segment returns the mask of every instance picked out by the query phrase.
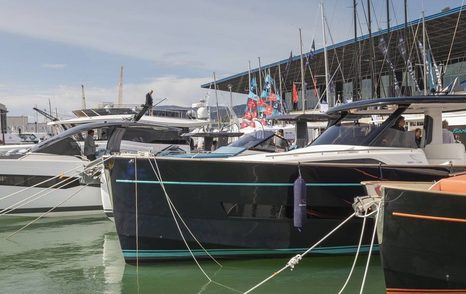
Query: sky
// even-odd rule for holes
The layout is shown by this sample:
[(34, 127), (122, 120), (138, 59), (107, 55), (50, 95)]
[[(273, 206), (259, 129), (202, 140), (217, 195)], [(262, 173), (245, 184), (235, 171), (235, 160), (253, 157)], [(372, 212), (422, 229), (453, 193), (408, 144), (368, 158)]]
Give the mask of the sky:
[[(202, 89), (199, 85), (213, 81), (213, 73), (220, 79), (248, 70), (248, 61), (254, 69), (258, 67), (258, 56), (263, 66), (289, 57), (291, 50), (295, 56), (300, 52), (298, 28), (302, 28), (303, 50), (308, 51), (313, 39), (317, 49), (323, 46), (319, 3), (323, 2), (325, 15), (329, 28), (328, 45), (353, 38), (353, 0), (253, 0), (226, 1), (220, 0), (173, 0), (169, 1), (151, 0), (79, 0), (0, 0), (0, 103), (6, 106), (10, 115), (27, 115), (33, 120), (36, 114), (31, 108), (49, 109), (49, 100), (53, 112), (64, 118), (72, 116), (71, 110), (82, 108), (81, 85), (84, 85), (87, 107), (97, 107), (101, 102), (117, 102), (120, 67), (124, 66), (123, 83), (123, 104), (143, 104), (148, 90), (154, 89), (154, 102), (167, 98), (162, 104), (188, 106), (207, 96), (210, 104), (215, 104), (215, 95), (212, 90)], [(463, 5), (465, 0), (408, 0), (408, 19), (418, 19), (424, 9), (426, 15), (437, 13), (446, 7), (454, 8)], [(372, 31), (386, 28), (386, 0), (372, 0)], [(404, 20), (404, 0), (390, 0), (391, 25), (401, 24)], [(359, 33), (367, 33), (367, 24), (363, 10), (367, 4), (366, 0), (358, 0), (358, 21)], [(220, 105), (228, 105), (230, 96), (228, 92), (220, 92), (218, 96)], [(245, 95), (233, 94), (233, 104), (245, 103)]]

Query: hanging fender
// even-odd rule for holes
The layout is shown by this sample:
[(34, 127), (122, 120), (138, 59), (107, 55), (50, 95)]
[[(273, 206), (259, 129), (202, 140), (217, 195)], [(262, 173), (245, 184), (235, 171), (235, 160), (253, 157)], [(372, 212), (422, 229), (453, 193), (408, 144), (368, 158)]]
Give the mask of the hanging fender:
[(304, 224), (306, 218), (307, 202), (307, 197), (306, 183), (301, 175), (300, 166), (299, 169), (299, 177), (295, 180), (293, 188), (294, 196), (294, 218), (293, 216), (294, 223), (294, 227), (298, 228), (302, 228)]

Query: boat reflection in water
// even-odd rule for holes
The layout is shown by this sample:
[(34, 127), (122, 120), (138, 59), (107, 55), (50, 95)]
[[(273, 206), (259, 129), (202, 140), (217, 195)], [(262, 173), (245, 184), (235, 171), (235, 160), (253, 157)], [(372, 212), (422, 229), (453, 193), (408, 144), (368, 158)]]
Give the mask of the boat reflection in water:
[(124, 265), (113, 224), (105, 216), (56, 217), (43, 218), (18, 232), (19, 229), (31, 222), (35, 218), (14, 216), (0, 218), (0, 244), (1, 252), (0, 257), (1, 293), (10, 293), (119, 293), (121, 286), (121, 277)]
[[(184, 242), (184, 238), (195, 256), (205, 258), (208, 253), (215, 257), (226, 258), (273, 257), (303, 252), (351, 215), (353, 198), (365, 194), (361, 182), (371, 180), (396, 180), (435, 181), (453, 172), (466, 170), (464, 146), (460, 144), (442, 144), (442, 114), (466, 109), (466, 96), (418, 97), (386, 98), (361, 101), (335, 107), (329, 111), (329, 128), (309, 146), (289, 152), (209, 159), (155, 157), (148, 155), (118, 155), (109, 160), (106, 169), (113, 199), (115, 222), (125, 261), (130, 263), (190, 259), (191, 254)], [(330, 254), (355, 252), (363, 219), (353, 218), (317, 247), (314, 253)], [(403, 131), (392, 128), (402, 114), (408, 120), (414, 117), (423, 124), (423, 137), (419, 149), (416, 144), (414, 130)], [(296, 195), (306, 203), (302, 214), (294, 214), (294, 182), (300, 176), (305, 180), (306, 194)], [(181, 230), (174, 223), (174, 207), (190, 229), (192, 236), (177, 216)], [(363, 245), (370, 244), (370, 234), (366, 233)], [(206, 248), (207, 253), (199, 247), (193, 236)], [(293, 227), (296, 219), (302, 222), (302, 227)], [(368, 225), (366, 230), (371, 233), (374, 226)]]

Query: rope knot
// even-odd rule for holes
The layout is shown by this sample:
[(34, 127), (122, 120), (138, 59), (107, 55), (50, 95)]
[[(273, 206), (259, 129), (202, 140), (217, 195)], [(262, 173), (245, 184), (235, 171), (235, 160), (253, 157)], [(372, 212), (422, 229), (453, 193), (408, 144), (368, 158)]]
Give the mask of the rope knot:
[(302, 258), (302, 255), (298, 254), (297, 255), (293, 257), (289, 260), (287, 264), (291, 269), (291, 272), (294, 268), (299, 262)]

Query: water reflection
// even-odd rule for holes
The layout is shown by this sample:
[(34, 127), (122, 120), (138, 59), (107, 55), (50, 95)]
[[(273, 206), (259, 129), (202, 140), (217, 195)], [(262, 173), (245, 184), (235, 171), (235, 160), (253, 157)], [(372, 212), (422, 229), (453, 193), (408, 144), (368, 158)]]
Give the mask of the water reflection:
[[(122, 284), (122, 293), (235, 293), (236, 291), (227, 289), (214, 283), (210, 283), (194, 264), (186, 263), (182, 264), (143, 265), (138, 267), (126, 264)], [(337, 293), (344, 283), (352, 262), (352, 256), (342, 256), (338, 257), (313, 257), (305, 259), (292, 271), (285, 271), (253, 293), (286, 293), (291, 291), (295, 293)], [(221, 270), (213, 263), (202, 263), (203, 269), (217, 282), (242, 292), (246, 291), (286, 264), (287, 259), (263, 259), (261, 260), (223, 261)], [(378, 258), (375, 257), (371, 267), (365, 289), (365, 293), (385, 293), (383, 277)], [(345, 293), (359, 293), (364, 267), (365, 260), (361, 260)]]
[[(193, 262), (175, 263), (164, 263), (156, 265), (125, 265), (113, 223), (104, 217), (68, 218), (45, 218), (13, 236), (10, 241), (4, 238), (29, 222), (31, 218), (5, 217), (0, 219), (0, 286), (2, 293), (23, 293), (27, 292), (50, 293), (236, 293), (208, 280)], [(292, 291), (294, 293), (336, 293), (344, 283), (352, 262), (352, 255), (342, 257), (315, 257), (305, 258), (294, 271), (286, 271), (260, 288), (255, 293), (284, 293)], [(206, 261), (201, 263), (202, 267), (214, 281), (240, 291), (245, 291), (284, 265), (288, 259), (264, 259), (258, 260), (222, 261), (222, 268), (212, 262)], [(383, 275), (377, 255), (373, 260), (366, 285), (366, 293), (384, 293)], [(357, 268), (346, 293), (359, 293), (365, 260), (363, 258)]]

